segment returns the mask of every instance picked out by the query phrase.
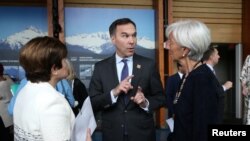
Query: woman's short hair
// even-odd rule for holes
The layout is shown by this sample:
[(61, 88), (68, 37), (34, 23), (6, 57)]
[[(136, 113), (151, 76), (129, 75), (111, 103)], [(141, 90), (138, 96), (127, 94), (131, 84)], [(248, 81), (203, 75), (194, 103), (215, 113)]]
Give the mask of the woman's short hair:
[(27, 80), (29, 80), (32, 82), (46, 82), (50, 80), (51, 76), (51, 70), (53, 67), (59, 69), (63, 68), (62, 67), (62, 60), (67, 57), (67, 49), (65, 45), (60, 41), (58, 39), (51, 37), (46, 36), (42, 37), (37, 37), (32, 39), (21, 48), (19, 56), (19, 61), (21, 65), (24, 69), (26, 74)]
[(168, 38), (172, 32), (172, 34), (177, 44), (182, 47), (186, 47), (190, 49), (190, 51), (188, 55), (189, 58), (196, 61), (200, 61), (201, 57), (202, 59), (203, 54), (208, 48), (211, 42), (210, 30), (208, 28), (205, 24), (199, 21), (195, 20), (182, 20), (178, 21), (169, 25), (166, 29), (166, 37)]

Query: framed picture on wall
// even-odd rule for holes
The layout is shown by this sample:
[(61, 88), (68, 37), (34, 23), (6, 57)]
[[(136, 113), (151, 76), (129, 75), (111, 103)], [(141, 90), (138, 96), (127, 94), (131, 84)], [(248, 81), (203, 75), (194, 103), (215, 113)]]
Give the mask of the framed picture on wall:
[(10, 76), (14, 79), (18, 81), (22, 79), (25, 76), (23, 68), (19, 64), (18, 58), (20, 49), (25, 44), (31, 39), (38, 36), (43, 36), (48, 35), (47, 30), (48, 32), (47, 7), (29, 7), (19, 6), (21, 7), (15, 6), (0, 6), (0, 13), (5, 13), (0, 15), (0, 20), (1, 18), (0, 27), (0, 63), (4, 64), (5, 71), (4, 73)]

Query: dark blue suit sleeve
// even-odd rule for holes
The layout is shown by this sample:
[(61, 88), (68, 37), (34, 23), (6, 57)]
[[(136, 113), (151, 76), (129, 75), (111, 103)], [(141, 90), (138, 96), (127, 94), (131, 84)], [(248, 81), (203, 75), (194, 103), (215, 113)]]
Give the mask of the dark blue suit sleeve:
[(175, 97), (176, 93), (178, 90), (180, 84), (180, 80), (181, 80), (178, 73), (175, 74), (171, 76), (167, 79), (166, 88), (167, 105), (168, 111), (168, 118), (171, 118), (173, 116), (174, 112), (173, 105), (173, 101)]

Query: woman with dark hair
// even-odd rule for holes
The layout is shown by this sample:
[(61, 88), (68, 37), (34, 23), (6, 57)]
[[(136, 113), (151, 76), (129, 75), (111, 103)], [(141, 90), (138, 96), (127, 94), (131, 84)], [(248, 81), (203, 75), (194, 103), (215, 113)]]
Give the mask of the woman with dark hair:
[(16, 100), (14, 111), (14, 136), (15, 140), (43, 140), (47, 141), (66, 140), (70, 140), (71, 132), (75, 118), (74, 114), (69, 104), (62, 94), (59, 93), (55, 88), (57, 82), (64, 78), (68, 76), (68, 69), (65, 60), (67, 56), (67, 49), (65, 45), (57, 39), (50, 37), (38, 37), (29, 41), (20, 51), (19, 60), (21, 65), (24, 69), (26, 73), (26, 77), (28, 81), (26, 85), (21, 89)]

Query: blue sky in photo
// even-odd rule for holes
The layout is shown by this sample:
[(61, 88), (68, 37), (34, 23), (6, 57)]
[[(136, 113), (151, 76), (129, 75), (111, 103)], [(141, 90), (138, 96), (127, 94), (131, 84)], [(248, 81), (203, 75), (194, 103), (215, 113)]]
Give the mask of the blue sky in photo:
[(154, 21), (155, 19), (154, 14), (155, 16), (154, 10), (150, 9), (125, 9), (103, 8), (85, 8), (69, 7), (65, 7), (65, 34), (66, 36), (70, 36), (78, 34), (87, 33), (104, 32), (108, 31), (109, 25), (115, 20), (119, 18), (123, 18), (125, 17), (129, 18), (135, 22), (137, 26), (137, 32), (138, 37), (143, 37), (145, 36), (152, 40), (155, 40), (155, 25)]
[(1, 19), (0, 26), (0, 39), (4, 39), (9, 36), (17, 32), (19, 32), (31, 26), (33, 26), (37, 28), (43, 32), (47, 32), (48, 31), (47, 8), (45, 7), (12, 7), (14, 6), (8, 7), (4, 6), (0, 6), (0, 21)]
[[(104, 32), (108, 31), (109, 26), (114, 19), (120, 18), (127, 17), (131, 19), (136, 23), (137, 27), (138, 37), (146, 36), (152, 40), (156, 39), (155, 38), (154, 10), (150, 9), (125, 9), (103, 8), (85, 8), (69, 7), (65, 7), (65, 35), (68, 36), (84, 33)], [(33, 26), (37, 28), (43, 32), (48, 32), (47, 11), (47, 7), (21, 7), (23, 6), (16, 7), (12, 7), (0, 6), (0, 13), (6, 13), (4, 14), (0, 14), (0, 20), (1, 18), (0, 27), (0, 39), (4, 39), (9, 36), (17, 32), (19, 32), (31, 26)]]

